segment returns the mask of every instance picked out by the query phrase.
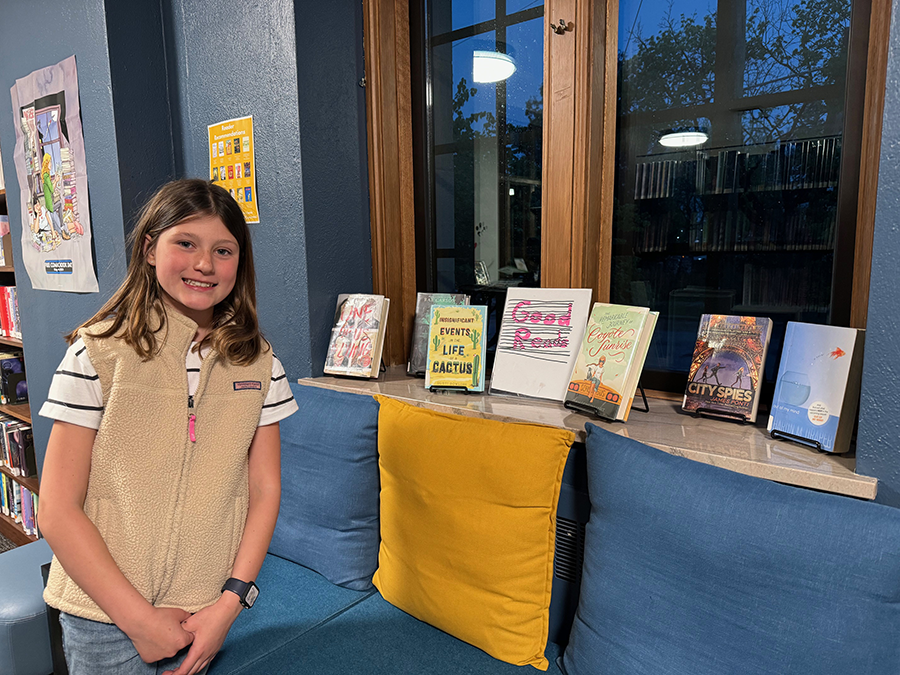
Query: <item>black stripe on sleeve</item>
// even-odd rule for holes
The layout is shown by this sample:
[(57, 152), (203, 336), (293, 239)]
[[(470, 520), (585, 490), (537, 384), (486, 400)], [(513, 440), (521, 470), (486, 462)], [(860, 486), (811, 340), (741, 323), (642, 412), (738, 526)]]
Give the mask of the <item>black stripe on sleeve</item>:
[(80, 405), (79, 404), (69, 403), (48, 398), (46, 402), (69, 408), (82, 410), (97, 411), (103, 411), (104, 407), (100, 407)]
[(100, 375), (94, 375), (92, 376), (75, 372), (63, 370), (58, 370), (54, 372), (57, 375), (64, 375), (72, 377), (77, 378), (88, 380), (98, 380)]
[(281, 376), (277, 377), (272, 377), (270, 381), (275, 382), (286, 378), (286, 373), (283, 373)]
[(76, 357), (81, 355), (82, 353), (86, 351), (86, 346), (84, 346), (79, 350), (75, 353), (75, 355)]
[(283, 405), (292, 401), (294, 396), (291, 396), (275, 403), (264, 405), (262, 409), (271, 408), (277, 407)]

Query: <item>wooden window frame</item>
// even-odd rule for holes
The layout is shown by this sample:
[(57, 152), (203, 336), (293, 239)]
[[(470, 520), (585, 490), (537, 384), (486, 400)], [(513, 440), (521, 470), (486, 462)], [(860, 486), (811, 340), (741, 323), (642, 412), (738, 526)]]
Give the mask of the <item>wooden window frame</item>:
[[(618, 0), (547, 0), (544, 15), (544, 125), (542, 231), (542, 285), (546, 287), (591, 287), (595, 300), (609, 300), (615, 148)], [(405, 364), (416, 301), (416, 249), (414, 200), (409, 0), (363, 0), (367, 121), (373, 279), (373, 291), (392, 299), (384, 358), (387, 365)], [(865, 328), (868, 297), (886, 77), (891, 9), (890, 0), (872, 0), (870, 19), (859, 180), (859, 203), (856, 230), (850, 326)], [(550, 28), (564, 20), (568, 29), (560, 34)]]

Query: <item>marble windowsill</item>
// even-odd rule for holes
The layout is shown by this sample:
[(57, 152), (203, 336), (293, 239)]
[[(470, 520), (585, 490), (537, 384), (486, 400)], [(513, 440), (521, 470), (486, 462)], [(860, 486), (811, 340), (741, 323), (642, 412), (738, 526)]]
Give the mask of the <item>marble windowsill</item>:
[(301, 379), (300, 384), (364, 394), (380, 394), (433, 410), (515, 423), (537, 423), (573, 430), (579, 441), (584, 441), (584, 423), (593, 422), (613, 432), (645, 443), (667, 452), (745, 474), (793, 485), (865, 499), (875, 499), (878, 479), (855, 474), (855, 459), (824, 454), (797, 444), (771, 439), (765, 431), (762, 419), (756, 426), (705, 418), (696, 418), (682, 412), (679, 402), (650, 398), (650, 413), (643, 413), (633, 409), (626, 424), (605, 422), (565, 409), (561, 403), (521, 397), (483, 394), (440, 393), (425, 391), (423, 379), (408, 377), (403, 367), (393, 367), (374, 380), (328, 377)]

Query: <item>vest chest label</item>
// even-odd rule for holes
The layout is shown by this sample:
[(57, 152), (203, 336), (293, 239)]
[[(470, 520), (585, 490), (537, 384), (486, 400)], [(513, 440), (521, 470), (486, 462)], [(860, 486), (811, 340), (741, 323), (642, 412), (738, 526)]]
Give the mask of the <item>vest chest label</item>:
[(234, 391), (251, 390), (261, 390), (263, 384), (259, 381), (237, 381), (233, 383)]

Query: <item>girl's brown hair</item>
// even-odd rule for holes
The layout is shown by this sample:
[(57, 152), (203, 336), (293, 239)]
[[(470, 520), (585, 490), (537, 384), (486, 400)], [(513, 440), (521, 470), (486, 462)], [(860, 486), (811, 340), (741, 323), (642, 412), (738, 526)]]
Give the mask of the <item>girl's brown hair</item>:
[[(219, 217), (239, 245), (239, 257), (235, 284), (230, 294), (215, 306), (212, 329), (201, 341), (200, 348), (210, 345), (233, 365), (249, 365), (268, 347), (260, 332), (257, 317), (255, 278), (250, 232), (240, 207), (226, 190), (208, 181), (197, 179), (185, 179), (171, 182), (161, 187), (142, 209), (136, 226), (130, 236), (132, 252), (125, 280), (115, 293), (94, 316), (65, 337), (70, 344), (77, 340), (79, 330), (112, 317), (111, 326), (95, 336), (108, 338), (122, 331), (120, 336), (145, 360), (152, 358), (158, 348), (156, 334), (165, 327), (166, 312), (155, 268), (147, 262), (146, 252), (155, 247), (161, 233), (178, 224), (200, 217)], [(160, 325), (152, 325), (158, 315)]]

